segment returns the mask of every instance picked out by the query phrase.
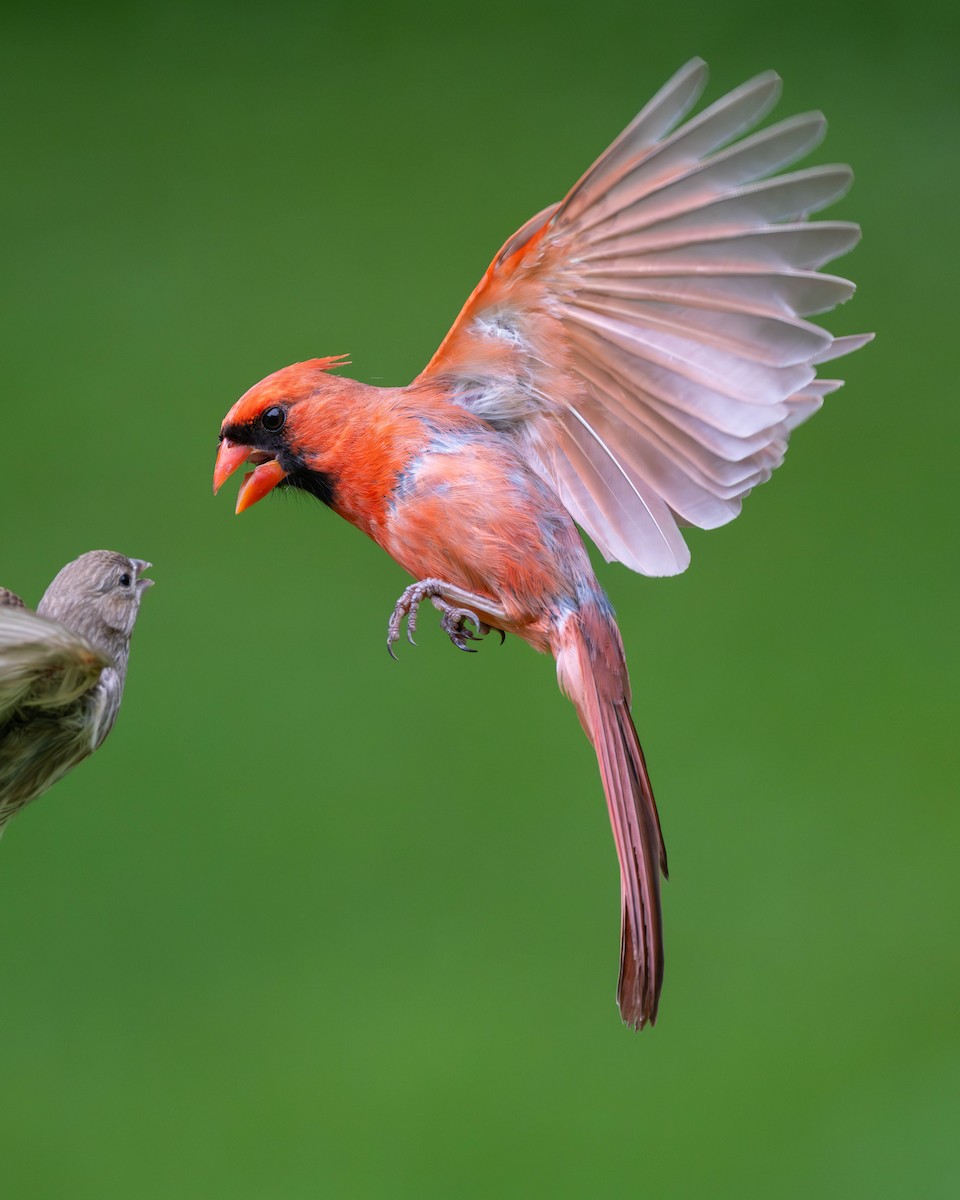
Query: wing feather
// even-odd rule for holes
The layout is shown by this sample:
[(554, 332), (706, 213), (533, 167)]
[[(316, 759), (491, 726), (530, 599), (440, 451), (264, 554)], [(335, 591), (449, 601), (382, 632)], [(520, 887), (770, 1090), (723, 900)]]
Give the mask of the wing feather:
[(105, 656), (83, 638), (58, 623), (24, 608), (0, 606), (0, 727), (20, 708), (57, 708), (73, 702), (96, 684), (103, 669), (110, 664)]
[[(700, 271), (667, 268), (632, 271), (621, 264), (617, 269), (594, 268), (580, 271), (580, 294), (585, 297), (618, 298), (655, 305), (680, 305), (688, 309), (778, 317), (784, 314), (812, 315), (828, 310), (849, 298), (854, 286), (842, 278), (805, 270), (781, 272), (703, 267)], [(697, 311), (686, 314), (692, 323), (701, 317)], [(818, 335), (830, 338), (817, 326)]]
[(604, 554), (648, 575), (682, 572), (690, 558), (677, 523), (714, 528), (738, 515), (743, 497), (781, 465), (791, 429), (814, 413), (841, 381), (816, 379), (816, 366), (862, 346), (872, 335), (838, 338), (805, 318), (828, 311), (854, 294), (853, 283), (819, 269), (855, 246), (860, 228), (848, 222), (806, 220), (845, 193), (853, 176), (846, 165), (817, 166), (776, 175), (818, 146), (827, 126), (821, 113), (800, 114), (751, 133), (779, 98), (780, 81), (772, 71), (757, 76), (682, 124), (706, 84), (706, 65), (695, 58), (669, 81), (560, 202), (536, 215), (503, 246), (420, 379), (443, 378), (455, 400), (515, 437), (521, 453), (550, 485)]
[(731, 271), (768, 268), (777, 273), (797, 269), (816, 269), (848, 252), (859, 241), (860, 229), (853, 223), (824, 221), (815, 223), (791, 222), (732, 230), (724, 227), (713, 230), (706, 228), (694, 237), (684, 234), (654, 236), (642, 232), (596, 248), (586, 245), (577, 256), (578, 265), (602, 263), (607, 270), (612, 264), (631, 274), (647, 271), (686, 274), (713, 267)]
[[(664, 500), (643, 476), (632, 469), (629, 460), (613, 451), (597, 428), (589, 422), (583, 410), (571, 407), (557, 439), (567, 458), (586, 482), (606, 520), (605, 528), (613, 527), (627, 547), (643, 545), (645, 570), (653, 575), (672, 575), (684, 570), (689, 562), (689, 551)], [(641, 569), (639, 560), (632, 556), (637, 565), (632, 569)]]

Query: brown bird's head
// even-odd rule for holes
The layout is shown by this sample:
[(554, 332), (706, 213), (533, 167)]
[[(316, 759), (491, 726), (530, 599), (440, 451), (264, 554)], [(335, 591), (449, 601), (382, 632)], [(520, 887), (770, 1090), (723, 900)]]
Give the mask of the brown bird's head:
[(96, 550), (84, 554), (63, 567), (48, 587), (37, 609), (39, 614), (56, 620), (67, 628), (84, 636), (94, 645), (107, 651), (114, 658), (129, 641), (138, 613), (143, 593), (155, 582), (142, 575), (152, 564), (143, 560), (133, 559), (112, 551)]
[(332, 367), (344, 365), (347, 356), (340, 355), (291, 365), (274, 372), (246, 392), (229, 411), (222, 424), (214, 477), (214, 493), (244, 463), (252, 463), (256, 468), (245, 476), (238, 495), (236, 512), (241, 513), (277, 487), (296, 487), (329, 504), (333, 493), (333, 480), (317, 452), (319, 427), (322, 423), (323, 400), (350, 386), (354, 381), (328, 375)]

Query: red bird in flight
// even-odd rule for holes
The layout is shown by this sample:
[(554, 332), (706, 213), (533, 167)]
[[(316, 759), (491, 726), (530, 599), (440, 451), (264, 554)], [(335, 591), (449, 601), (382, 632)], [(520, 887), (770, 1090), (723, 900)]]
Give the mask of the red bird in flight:
[(621, 638), (610, 603), (595, 577), (577, 526), (588, 533), (605, 557), (653, 577), (680, 573), (690, 560), (679, 525), (715, 528), (737, 516), (744, 496), (782, 463), (791, 429), (815, 412), (841, 381), (817, 378), (818, 365), (864, 345), (870, 335), (837, 338), (804, 318), (849, 299), (854, 285), (818, 269), (854, 247), (860, 232), (854, 223), (805, 219), (843, 194), (852, 180), (847, 166), (822, 166), (776, 175), (820, 143), (826, 124), (819, 112), (796, 116), (744, 137), (773, 107), (781, 84), (773, 72), (762, 73), (681, 125), (706, 83), (706, 64), (695, 58), (668, 82), (562, 200), (531, 218), (501, 249), (425, 370), (408, 387), (378, 388), (329, 373), (344, 357), (316, 359), (277, 370), (245, 393), (222, 421), (214, 490), (245, 462), (256, 465), (239, 489), (238, 513), (280, 486), (308, 491), (375, 540), (415, 579), (396, 604), (387, 635), (391, 652), (405, 617), (412, 635), (419, 603), (428, 598), (442, 614), (442, 627), (460, 649), (492, 630), (512, 633), (556, 658), (558, 678), (597, 754), (620, 866), (622, 907), (619, 1003), (624, 1022), (636, 1028), (655, 1021), (663, 975), (660, 881), (668, 866), (651, 784), (630, 712), (630, 688)]

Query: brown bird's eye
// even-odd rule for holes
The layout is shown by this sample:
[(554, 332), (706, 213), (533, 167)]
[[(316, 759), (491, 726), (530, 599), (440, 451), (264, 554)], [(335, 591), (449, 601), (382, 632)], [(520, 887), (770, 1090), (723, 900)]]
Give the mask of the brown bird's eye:
[(119, 582), (120, 586), (125, 587), (129, 587), (131, 583), (131, 577), (129, 573), (123, 571), (119, 578)]
[(270, 432), (277, 432), (282, 428), (285, 422), (285, 410), (279, 406), (272, 406), (264, 411), (261, 417), (261, 423), (264, 429)]

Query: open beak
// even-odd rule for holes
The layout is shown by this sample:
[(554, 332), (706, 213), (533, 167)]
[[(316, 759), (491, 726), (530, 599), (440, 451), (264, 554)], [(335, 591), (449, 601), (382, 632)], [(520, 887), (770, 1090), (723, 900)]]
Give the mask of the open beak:
[[(246, 474), (239, 492), (235, 512), (239, 514), (264, 497), (285, 478), (287, 473), (274, 458), (259, 463), (254, 471)], [(264, 453), (253, 448), (232, 442), (229, 438), (223, 438), (218, 449), (213, 482), (214, 494), (218, 492), (223, 483), (245, 462), (258, 460)]]
[(155, 581), (150, 578), (146, 578), (142, 577), (142, 573), (153, 566), (149, 561), (133, 559), (131, 561), (136, 569), (137, 573), (137, 587), (138, 591), (143, 591), (154, 585)]

